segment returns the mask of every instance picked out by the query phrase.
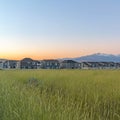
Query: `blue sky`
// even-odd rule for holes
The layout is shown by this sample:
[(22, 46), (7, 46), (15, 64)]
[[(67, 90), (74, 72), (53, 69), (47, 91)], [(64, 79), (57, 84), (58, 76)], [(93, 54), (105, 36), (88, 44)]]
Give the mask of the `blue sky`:
[(14, 58), (14, 56), (18, 56), (20, 58), (26, 56), (36, 58), (49, 58), (68, 57), (72, 57), (99, 52), (106, 53), (119, 54), (120, 36), (120, 1), (118, 0), (59, 0), (18, 0), (2, 0), (0, 3), (0, 40), (1, 44), (0, 53), (0, 57), (5, 57)]

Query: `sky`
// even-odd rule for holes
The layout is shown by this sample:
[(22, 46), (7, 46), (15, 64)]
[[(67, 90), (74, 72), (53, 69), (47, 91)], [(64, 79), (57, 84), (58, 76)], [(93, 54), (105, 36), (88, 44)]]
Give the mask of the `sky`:
[(21, 59), (25, 57), (30, 57), (34, 59), (49, 59), (60, 58), (77, 57), (89, 54), (97, 53), (120, 54), (119, 47), (120, 49), (120, 0), (0, 0), (0, 58), (17, 59)]

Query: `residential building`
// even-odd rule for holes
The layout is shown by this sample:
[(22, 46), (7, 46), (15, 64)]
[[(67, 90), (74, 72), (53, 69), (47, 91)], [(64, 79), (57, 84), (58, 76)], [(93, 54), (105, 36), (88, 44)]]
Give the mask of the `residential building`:
[(81, 64), (75, 61), (71, 60), (65, 60), (60, 63), (60, 68), (63, 69), (76, 69), (81, 68)]
[(25, 58), (21, 60), (20, 63), (20, 68), (23, 69), (37, 69), (37, 61), (35, 60), (30, 59), (32, 58)]
[(50, 59), (46, 60), (42, 60), (41, 63), (41, 68), (46, 69), (59, 69), (60, 68), (60, 64), (58, 60), (53, 59)]

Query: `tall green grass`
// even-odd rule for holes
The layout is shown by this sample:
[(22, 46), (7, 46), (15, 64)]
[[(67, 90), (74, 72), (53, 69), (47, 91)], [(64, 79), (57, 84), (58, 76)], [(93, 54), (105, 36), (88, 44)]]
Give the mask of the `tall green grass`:
[(0, 120), (120, 120), (120, 70), (2, 70), (0, 73)]

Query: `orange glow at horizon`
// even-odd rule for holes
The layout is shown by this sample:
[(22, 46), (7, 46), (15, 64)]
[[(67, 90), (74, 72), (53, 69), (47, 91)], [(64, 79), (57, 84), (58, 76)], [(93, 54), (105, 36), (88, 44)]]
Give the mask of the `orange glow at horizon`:
[(22, 53), (24, 54), (20, 53), (22, 54), (18, 53), (13, 53), (1, 54), (0, 52), (0, 58), (7, 59), (20, 60), (27, 57), (27, 58), (31, 58), (36, 60), (49, 59), (66, 58), (70, 58), (79, 57), (87, 54), (79, 52), (75, 53), (73, 51), (73, 53), (71, 52), (67, 53), (69, 52), (61, 53), (63, 52), (58, 52), (50, 53), (52, 52), (46, 53), (48, 52), (45, 53)]
[[(91, 54), (98, 53), (98, 51), (88, 51), (90, 52), (86, 51), (82, 52), (78, 51), (77, 52), (73, 51), (75, 52), (68, 51), (62, 52), (64, 51), (59, 52), (61, 51), (52, 51), (41, 53), (43, 52), (31, 52), (31, 51), (28, 53), (29, 52), (19, 53), (14, 52), (13, 54), (13, 52), (9, 53), (0, 53), (0, 59), (9, 59), (16, 60), (20, 60), (27, 57), (27, 58), (31, 58), (37, 60), (47, 59), (51, 59), (66, 58), (70, 58), (79, 57)], [(109, 54), (111, 54), (111, 52), (105, 51)], [(116, 55), (116, 50), (115, 53)]]
[(94, 49), (90, 50), (86, 49), (78, 50), (79, 49), (69, 50), (71, 49), (67, 50), (49, 50), (49, 53), (48, 50), (30, 50), (26, 49), (26, 51), (25, 49), (23, 53), (23, 50), (18, 50), (8, 51), (10, 52), (6, 51), (0, 52), (0, 58), (3, 59), (21, 60), (22, 59), (28, 57), (26, 58), (31, 58), (36, 60), (49, 59), (67, 58), (70, 58), (79, 57), (92, 54), (96, 53), (100, 53), (115, 54), (119, 54), (119, 52), (116, 52), (119, 50), (112, 51), (110, 50), (106, 51), (108, 50), (103, 50), (99, 51), (101, 50), (98, 51), (98, 49)]

